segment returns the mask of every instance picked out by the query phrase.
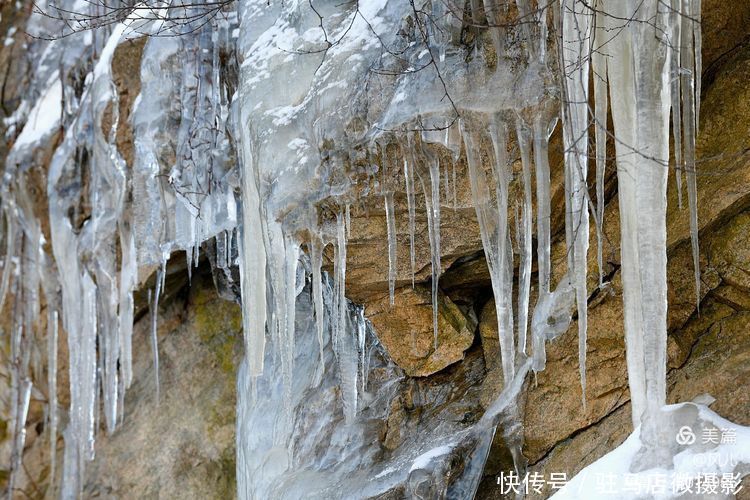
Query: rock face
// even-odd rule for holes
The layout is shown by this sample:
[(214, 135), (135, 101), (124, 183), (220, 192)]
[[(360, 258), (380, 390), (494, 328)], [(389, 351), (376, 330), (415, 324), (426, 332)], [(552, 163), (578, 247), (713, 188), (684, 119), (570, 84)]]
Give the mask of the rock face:
[(431, 291), (421, 286), (414, 289), (407, 287), (399, 289), (395, 297), (395, 305), (390, 307), (388, 294), (368, 302), (367, 315), (378, 333), (379, 338), (394, 361), (410, 376), (427, 376), (463, 359), (464, 353), (473, 343), (476, 322), (469, 318), (444, 294), (440, 294), (438, 300), (438, 324), (437, 349), (435, 347)]
[[(669, 402), (688, 401), (707, 392), (717, 399), (712, 408), (735, 423), (750, 425), (750, 197), (750, 44), (750, 2), (703, 1), (704, 69), (698, 183), (702, 281), (699, 312), (696, 306), (687, 210), (679, 210), (673, 181), (670, 186), (668, 218), (669, 258)], [(352, 209), (352, 234), (348, 244), (347, 287), (349, 298), (365, 305), (365, 311), (389, 355), (409, 377), (375, 435), (386, 454), (398, 448), (419, 425), (422, 414), (465, 397), (464, 407), (452, 406), (445, 419), (476, 419), (502, 388), (497, 329), (488, 275), (463, 159), (456, 164), (458, 181), (442, 202), (438, 350), (433, 348), (429, 244), (423, 198), (418, 192), (415, 243), (417, 287), (411, 288), (407, 207), (404, 193), (395, 193), (398, 256), (395, 306), (388, 305), (386, 226), (382, 199), (368, 199)], [(207, 273), (197, 274), (188, 290), (184, 268), (174, 272), (159, 311), (160, 399), (156, 395), (144, 284), (134, 342), (134, 384), (126, 396), (124, 423), (111, 437), (99, 432), (96, 460), (88, 466), (85, 496), (113, 498), (232, 498), (235, 493), (235, 379), (242, 346), (239, 307), (216, 296)], [(547, 368), (528, 380), (520, 410), (524, 427), (524, 453), (533, 472), (574, 474), (622, 442), (631, 430), (622, 312), (616, 179), (607, 177), (604, 257), (608, 288), (597, 290), (596, 255), (589, 253), (590, 280), (587, 408), (583, 410), (578, 375), (577, 324), (547, 346)], [(33, 393), (24, 458), (25, 472), (13, 496), (39, 498), (50, 494), (50, 466), (44, 408), (47, 396), (44, 383)], [(115, 82), (121, 94), (121, 124), (139, 88), (135, 68), (142, 46), (137, 42), (118, 49), (114, 67)], [(494, 476), (512, 465), (506, 444), (497, 432), (478, 498), (501, 498)], [(560, 193), (553, 198), (554, 276), (558, 280), (565, 271)], [(0, 409), (0, 489), (7, 482), (9, 409), (3, 388)], [(6, 103), (13, 104), (13, 88), (24, 69), (10, 66)], [(126, 156), (133, 143), (126, 126), (117, 143)], [(61, 408), (68, 406), (65, 372), (59, 379)], [(561, 145), (551, 151), (553, 170), (561, 161)], [(3, 10), (2, 32), (14, 19)], [(0, 63), (9, 61), (8, 47), (0, 49)], [(58, 465), (62, 460), (62, 438), (57, 442)], [(400, 498), (404, 491), (396, 488), (389, 498)]]
[(150, 323), (148, 314), (137, 322), (134, 337), (135, 371), (140, 374), (126, 395), (123, 427), (111, 436), (99, 435), (97, 458), (88, 468), (84, 497), (129, 498), (179, 498), (187, 494), (194, 498), (231, 498), (236, 494), (234, 436), (235, 432), (236, 372), (242, 352), (241, 310), (236, 304), (220, 299), (212, 288), (210, 276), (194, 276), (194, 286), (182, 288), (160, 308), (158, 320), (159, 355), (159, 395), (158, 400), (150, 341)]

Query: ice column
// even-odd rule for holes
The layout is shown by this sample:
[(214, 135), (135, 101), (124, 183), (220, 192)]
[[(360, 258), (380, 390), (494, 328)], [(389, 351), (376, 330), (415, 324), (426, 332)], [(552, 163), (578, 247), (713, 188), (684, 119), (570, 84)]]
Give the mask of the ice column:
[(588, 164), (588, 135), (589, 117), (588, 98), (589, 70), (591, 51), (591, 26), (593, 13), (590, 7), (583, 2), (576, 0), (563, 0), (561, 4), (563, 29), (561, 50), (562, 69), (564, 73), (563, 132), (565, 151), (566, 207), (569, 212), (567, 219), (569, 239), (568, 244), (569, 266), (572, 265), (572, 273), (578, 311), (579, 349), (579, 367), (582, 391), (582, 400), (585, 409), (586, 379), (585, 375), (587, 322), (587, 256), (589, 236), (587, 174)]

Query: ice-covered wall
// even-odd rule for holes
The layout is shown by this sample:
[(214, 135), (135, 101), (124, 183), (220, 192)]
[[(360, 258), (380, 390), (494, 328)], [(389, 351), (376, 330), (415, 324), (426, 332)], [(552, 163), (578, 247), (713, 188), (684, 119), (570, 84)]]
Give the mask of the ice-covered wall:
[[(342, 441), (357, 443), (352, 434), (365, 410), (366, 345), (372, 333), (345, 296), (349, 206), (364, 197), (383, 197), (386, 208), (390, 293), (393, 297), (397, 256), (392, 193), (404, 185), (409, 206), (411, 268), (414, 272), (415, 192), (424, 194), (431, 252), (435, 342), (437, 348), (441, 197), (456, 189), (456, 162), (464, 158), (495, 299), (505, 389), (495, 408), (472, 430), (471, 451), (487, 445), (501, 412), (509, 419), (505, 431), (522, 468), (516, 421), (508, 410), (528, 371), (545, 369), (545, 342), (565, 330), (577, 304), (580, 372), (585, 407), (589, 213), (599, 236), (599, 287), (603, 289), (601, 243), (606, 135), (614, 137), (618, 172), (628, 366), (635, 426), (642, 424), (647, 464), (662, 465), (671, 458), (659, 431), (665, 397), (666, 343), (666, 186), (670, 163), (670, 115), (678, 186), (685, 171), (694, 251), (697, 255), (695, 160), (700, 68), (700, 1), (565, 0), (544, 4), (529, 0), (416, 1), (318, 2), (242, 0), (216, 11), (194, 5), (184, 12), (197, 21), (177, 24), (168, 8), (145, 20), (138, 9), (112, 24), (28, 47), (37, 60), (24, 100), (7, 125), (17, 137), (6, 163), (2, 185), (5, 251), (0, 298), (12, 297), (23, 310), (12, 330), (15, 453), (13, 471), (19, 468), (31, 382), (31, 354), (45, 338), (51, 387), (55, 386), (58, 316), (69, 345), (70, 393), (62, 496), (73, 497), (80, 491), (86, 461), (91, 459), (100, 418), (111, 433), (121, 419), (124, 392), (132, 380), (133, 291), (140, 285), (139, 270), (158, 268), (151, 304), (158, 304), (168, 259), (176, 250), (186, 250), (189, 269), (198, 262), (201, 242), (216, 239), (215, 266), (231, 280), (230, 266), (240, 265), (246, 357), (238, 389), (238, 483), (244, 499), (290, 491), (291, 465), (305, 456), (292, 446), (293, 420), (300, 417), (300, 380), (314, 385), (336, 375), (341, 385)], [(142, 34), (155, 35), (147, 43), (141, 65), (141, 90), (131, 117), (135, 152), (129, 165), (117, 147), (118, 95), (111, 76), (111, 58), (119, 43)], [(561, 120), (565, 150), (566, 277), (551, 283), (549, 137)], [(18, 172), (31, 167), (39, 150), (60, 135), (46, 178), (51, 242), (47, 241)], [(30, 33), (55, 33), (59, 23), (37, 12), (28, 19)], [(269, 435), (249, 436), (248, 426), (271, 415), (278, 420), (262, 427)], [(537, 257), (539, 299), (530, 309), (533, 257)], [(413, 467), (447, 455), (434, 451), (408, 457)], [(521, 184), (518, 215), (511, 206), (510, 183)], [(330, 281), (320, 272), (326, 251), (335, 265)], [(589, 157), (594, 157), (596, 197), (589, 196)], [(518, 150), (523, 166), (515, 180), (509, 152)], [(47, 310), (46, 331), (39, 331), (42, 297)], [(69, 11), (86, 11), (86, 2), (68, 1)], [(262, 448), (272, 457), (264, 464), (253, 463)], [(51, 399), (50, 424), (57, 429), (56, 407)], [(320, 474), (329, 464), (309, 465)], [(610, 108), (614, 130), (605, 128)]]

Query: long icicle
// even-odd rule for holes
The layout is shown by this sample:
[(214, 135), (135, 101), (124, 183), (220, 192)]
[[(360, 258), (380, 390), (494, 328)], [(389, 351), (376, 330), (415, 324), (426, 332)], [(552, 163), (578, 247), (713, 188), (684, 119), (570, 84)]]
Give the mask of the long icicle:
[(508, 173), (507, 160), (507, 130), (505, 124), (497, 117), (493, 117), (490, 126), (495, 157), (493, 167), (495, 173), (497, 197), (497, 207), (492, 204), (486, 175), (482, 166), (480, 146), (482, 139), (480, 135), (481, 125), (469, 123), (463, 118), (460, 123), (465, 147), (472, 198), (480, 228), (480, 233), (491, 278), (495, 302), (504, 381), (504, 386), (508, 387), (513, 382), (515, 363), (515, 352), (512, 319), (512, 300), (508, 280), (508, 263), (507, 196)]
[(348, 317), (348, 306), (346, 296), (346, 262), (347, 256), (344, 214), (340, 212), (337, 215), (335, 259), (335, 298), (334, 305), (336, 317), (334, 323), (334, 350), (338, 361), (339, 375), (341, 381), (344, 416), (347, 423), (353, 423), (357, 413), (357, 377), (358, 365), (353, 368), (351, 360), (353, 353), (351, 347), (351, 338), (347, 335)]
[[(681, 86), (681, 59), (683, 51), (679, 48), (682, 46), (682, 27), (681, 16), (672, 16), (670, 25), (673, 35), (672, 45), (677, 49), (671, 52), (670, 67), (670, 78), (671, 86), (670, 90), (671, 98), (671, 108), (675, 166), (675, 176), (678, 199), (678, 208), (683, 209), (683, 174), (684, 168), (681, 119), (682, 121), (680, 88)], [(671, 7), (677, 12), (681, 11), (681, 5), (682, 0), (671, 0)]]
[[(550, 291), (551, 260), (550, 262), (551, 246), (550, 242), (551, 236), (551, 211), (550, 172), (548, 152), (549, 146), (549, 137), (557, 122), (557, 118), (550, 122), (542, 112), (535, 116), (533, 126), (535, 171), (537, 203), (537, 238), (538, 244), (537, 253), (539, 292), (538, 305), (544, 303)], [(533, 371), (542, 371), (546, 363), (545, 337), (542, 329), (534, 329), (532, 333), (533, 351)]]
[(579, 366), (582, 394), (582, 403), (585, 411), (586, 405), (586, 369), (587, 305), (587, 256), (589, 235), (587, 174), (588, 164), (588, 90), (591, 47), (590, 30), (592, 13), (589, 7), (575, 0), (563, 0), (561, 7), (563, 27), (561, 53), (565, 75), (564, 88), (565, 101), (563, 105), (564, 123), (565, 167), (568, 184), (569, 221), (568, 236), (568, 254), (575, 288), (578, 314), (579, 349)]
[(388, 251), (388, 276), (389, 302), (392, 307), (394, 304), (394, 296), (395, 290), (397, 249), (394, 207), (393, 192), (389, 191), (384, 194), (384, 199), (387, 231)]
[[(256, 378), (263, 373), (267, 316), (266, 277), (266, 250), (264, 239), (261, 235), (265, 234), (260, 195), (260, 180), (258, 171), (256, 143), (248, 134), (240, 134), (240, 156), (242, 168), (242, 226), (240, 230), (240, 268), (243, 317), (243, 328), (248, 368), (252, 377)], [(246, 126), (240, 116), (238, 126)], [(247, 312), (252, 311), (252, 315)]]
[(57, 392), (57, 369), (58, 347), (58, 312), (48, 304), (48, 314), (47, 318), (48, 324), (48, 386), (49, 394), (48, 407), (49, 415), (50, 463), (50, 474), (52, 491), (54, 492), (54, 485), (56, 474), (57, 436), (58, 424), (58, 414), (57, 407), (58, 403)]
[(429, 193), (424, 183), (422, 184), (426, 203), (430, 244), (432, 277), (431, 283), (433, 324), (433, 349), (438, 349), (438, 309), (439, 279), (441, 271), (440, 228), (440, 172), (439, 157), (427, 147), (423, 146), (422, 152), (428, 167), (430, 179), (430, 188)]
[(596, 164), (596, 205), (595, 220), (597, 240), (597, 260), (599, 275), (598, 286), (603, 287), (604, 268), (603, 257), (603, 224), (605, 205), (604, 185), (606, 170), (606, 147), (608, 107), (606, 65), (606, 32), (603, 25), (604, 21), (604, 14), (599, 8), (595, 16), (594, 45), (591, 56), (595, 104), (594, 117)]
[(321, 378), (325, 370), (324, 341), (324, 307), (322, 289), (322, 279), (321, 272), (323, 256), (323, 242), (317, 235), (313, 237), (311, 244), (311, 258), (312, 276), (313, 298), (317, 337), (319, 346), (320, 366), (320, 370)]
[(151, 343), (156, 392), (156, 401), (160, 401), (159, 357), (158, 348), (158, 331), (157, 327), (158, 315), (158, 306), (162, 288), (162, 282), (165, 271), (166, 262), (159, 269), (156, 276), (156, 282), (151, 304)]
[(516, 131), (522, 162), (523, 196), (521, 216), (517, 224), (519, 228), (520, 265), (519, 276), (518, 309), (517, 313), (518, 319), (518, 352), (525, 355), (526, 350), (529, 310), (529, 299), (531, 279), (532, 259), (532, 197), (531, 174), (531, 152), (532, 132), (521, 116), (516, 117)]
[(696, 307), (700, 310), (700, 263), (697, 206), (697, 187), (695, 154), (698, 117), (698, 108), (700, 96), (696, 88), (697, 83), (700, 79), (700, 75), (696, 73), (699, 69), (694, 64), (700, 59), (693, 54), (700, 51), (700, 47), (695, 45), (694, 34), (694, 16), (699, 16), (700, 12), (695, 10), (700, 5), (699, 0), (683, 0), (683, 6), (684, 10), (681, 17), (682, 51), (681, 63), (683, 64), (681, 83), (683, 114), (683, 121), (684, 150), (683, 155), (685, 166), (687, 184), (691, 242), (693, 257), (695, 289), (696, 297)]
[(404, 159), (404, 171), (407, 199), (410, 249), (410, 261), (412, 288), (414, 288), (415, 282), (415, 220), (416, 216), (415, 211), (414, 186), (414, 175), (415, 159), (413, 139), (409, 134), (407, 153)]

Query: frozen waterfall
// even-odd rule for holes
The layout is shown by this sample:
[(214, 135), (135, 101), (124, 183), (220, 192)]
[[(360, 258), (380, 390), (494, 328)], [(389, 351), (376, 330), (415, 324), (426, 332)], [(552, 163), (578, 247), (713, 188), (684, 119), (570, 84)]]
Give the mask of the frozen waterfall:
[[(154, 358), (158, 386), (157, 312), (169, 257), (184, 250), (190, 271), (200, 260), (201, 244), (211, 240), (217, 249), (211, 264), (231, 282), (231, 267), (239, 266), (245, 352), (237, 387), (237, 478), (239, 498), (361, 498), (383, 494), (400, 484), (409, 498), (469, 498), (474, 494), (498, 423), (520, 471), (525, 467), (516, 402), (529, 372), (545, 370), (545, 343), (566, 331), (577, 314), (582, 405), (586, 405), (587, 307), (592, 288), (603, 289), (602, 234), (607, 137), (616, 151), (627, 357), (634, 435), (620, 454), (630, 467), (669, 469), (678, 451), (671, 444), (675, 412), (691, 411), (694, 421), (720, 418), (689, 405), (665, 409), (667, 328), (666, 193), (671, 151), (686, 179), (696, 287), (700, 294), (695, 151), (700, 95), (700, 0), (537, 0), (293, 1), (239, 0), (219, 7), (194, 3), (182, 9), (188, 21), (174, 22), (176, 14), (165, 2), (141, 2), (127, 14), (99, 27), (83, 26), (51, 41), (35, 40), (27, 47), (34, 67), (23, 102), (6, 125), (15, 138), (2, 175), (0, 308), (12, 301), (15, 312), (10, 338), (13, 448), (10, 483), (21, 466), (30, 396), (40, 351), (49, 375), (49, 426), (53, 443), (63, 420), (65, 447), (60, 497), (72, 499), (81, 495), (87, 462), (94, 458), (99, 427), (113, 434), (122, 420), (124, 394), (133, 380), (132, 342), (135, 293), (155, 271), (152, 295)], [(471, 422), (427, 422), (401, 447), (385, 456), (373, 442), (366, 422), (384, 417), (388, 402), (408, 381), (380, 344), (362, 306), (347, 299), (347, 245), (351, 227), (350, 208), (365, 197), (379, 198), (386, 212), (388, 269), (383, 271), (393, 305), (398, 263), (393, 192), (405, 191), (409, 221), (410, 271), (415, 278), (415, 213), (425, 212), (430, 250), (434, 350), (438, 349), (438, 301), (441, 266), (441, 216), (456, 204), (456, 164), (464, 162), (495, 301), (504, 387), (486, 415)], [(559, 122), (563, 134), (566, 274), (554, 281), (551, 266), (553, 211), (549, 144)], [(119, 44), (148, 35), (140, 67), (141, 88), (128, 124), (120, 123), (118, 90), (112, 78), (112, 59)], [(74, 12), (90, 8), (81, 0), (46, 1), (27, 21), (30, 34), (55, 34), (66, 27), (43, 11)], [(70, 402), (62, 421), (56, 406), (57, 336), (68, 339)], [(46, 214), (41, 214), (24, 176), (46, 153)], [(597, 236), (598, 281), (589, 280), (590, 217)], [(117, 141), (124, 125), (133, 130), (132, 153), (128, 159)], [(459, 456), (462, 471), (448, 480), (445, 473)], [(45, 237), (41, 217), (49, 217), (49, 242)], [(531, 283), (535, 260), (539, 283)]]

